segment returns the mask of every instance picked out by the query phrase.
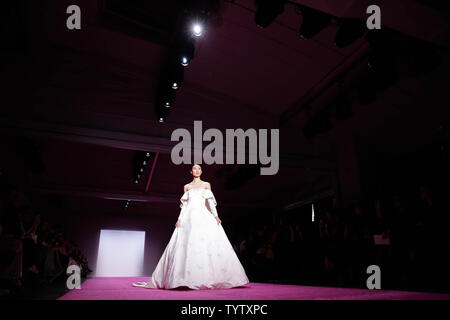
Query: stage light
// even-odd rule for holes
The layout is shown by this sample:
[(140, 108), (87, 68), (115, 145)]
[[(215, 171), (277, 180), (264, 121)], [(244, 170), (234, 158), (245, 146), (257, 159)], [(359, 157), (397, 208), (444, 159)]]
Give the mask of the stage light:
[(144, 159), (143, 164), (144, 165), (148, 164), (147, 163)]
[(139, 181), (137, 180), (135, 180), (135, 184), (138, 184)]
[(186, 67), (191, 61), (194, 57), (195, 43), (195, 39), (191, 37), (188, 37), (180, 35), (178, 38), (177, 43), (177, 54), (179, 61), (180, 62), (182, 66)]
[(325, 13), (308, 7), (300, 6), (300, 10), (302, 15), (302, 23), (299, 32), (300, 36), (305, 40), (313, 38), (317, 34), (323, 29), (329, 25), (331, 21), (331, 16)]
[[(157, 102), (155, 106), (156, 115), (159, 123), (163, 123), (167, 117), (170, 109), (172, 108), (170, 108), (165, 106), (165, 103), (161, 102)], [(142, 160), (141, 161), (142, 163)]]
[(169, 85), (172, 89), (177, 90), (180, 86), (184, 80), (184, 70), (183, 66), (180, 66), (178, 58), (170, 57), (167, 63), (165, 70), (167, 70), (164, 75), (167, 75), (167, 79), (164, 81), (167, 81), (167, 85)]
[(160, 82), (156, 95), (156, 102), (155, 106), (158, 118), (164, 118), (168, 113), (169, 109), (172, 105), (172, 104), (175, 99), (176, 95), (176, 91), (167, 86), (165, 82)]
[(181, 65), (185, 67), (189, 65), (189, 61), (188, 57), (184, 56), (181, 58)]
[(284, 0), (255, 0), (256, 11), (255, 16), (255, 22), (257, 26), (264, 28), (270, 25), (276, 18), (280, 14), (284, 11), (284, 5), (286, 1)]
[(150, 157), (150, 153), (148, 151), (146, 154), (146, 157)]
[(141, 164), (148, 158), (147, 155), (150, 152), (142, 151), (136, 151), (136, 152), (133, 159), (133, 172), (134, 176), (133, 177), (134, 181), (140, 181), (143, 176), (144, 176), (145, 171), (145, 167)]
[(194, 23), (192, 26), (192, 31), (194, 35), (194, 36), (199, 37), (203, 34), (203, 26), (199, 23)]

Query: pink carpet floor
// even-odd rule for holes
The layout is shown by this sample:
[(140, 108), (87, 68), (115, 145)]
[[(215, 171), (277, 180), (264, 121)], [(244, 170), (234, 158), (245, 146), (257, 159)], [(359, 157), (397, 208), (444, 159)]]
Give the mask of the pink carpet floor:
[(250, 283), (243, 287), (229, 289), (199, 290), (180, 289), (164, 290), (149, 289), (131, 286), (132, 282), (145, 281), (149, 278), (137, 277), (98, 277), (88, 279), (82, 283), (81, 289), (73, 289), (58, 299), (61, 300), (450, 300), (450, 294), (445, 294), (401, 291), (322, 287), (262, 283)]

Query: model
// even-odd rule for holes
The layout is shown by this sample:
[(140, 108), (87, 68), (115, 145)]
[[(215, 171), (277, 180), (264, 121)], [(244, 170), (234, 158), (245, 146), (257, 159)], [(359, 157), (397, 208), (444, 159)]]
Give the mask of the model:
[(172, 235), (151, 277), (148, 282), (133, 283), (133, 286), (160, 289), (170, 289), (180, 287), (187, 287), (193, 289), (210, 289), (238, 287), (249, 283), (246, 273), (235, 252), (222, 226), (216, 209), (217, 203), (209, 183), (201, 180), (202, 168), (196, 163), (192, 168), (193, 181), (184, 186), (184, 193), (180, 200), (180, 206), (181, 210)]

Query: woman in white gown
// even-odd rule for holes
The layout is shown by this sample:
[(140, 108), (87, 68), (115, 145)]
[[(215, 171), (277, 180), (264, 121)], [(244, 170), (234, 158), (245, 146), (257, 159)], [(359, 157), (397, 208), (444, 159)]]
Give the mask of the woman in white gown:
[(194, 178), (192, 182), (185, 186), (180, 206), (181, 210), (173, 233), (151, 277), (148, 282), (133, 283), (133, 286), (160, 289), (170, 289), (180, 287), (188, 287), (192, 289), (208, 289), (229, 288), (246, 285), (249, 281), (244, 270), (221, 224), (216, 208), (217, 203), (209, 183), (200, 180), (201, 170), (200, 165), (194, 165), (191, 172)]

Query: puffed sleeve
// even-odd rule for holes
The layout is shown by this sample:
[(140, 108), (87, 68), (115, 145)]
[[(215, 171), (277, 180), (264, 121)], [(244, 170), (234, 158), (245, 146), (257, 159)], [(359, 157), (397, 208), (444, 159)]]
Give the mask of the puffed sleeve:
[(207, 201), (212, 214), (214, 217), (218, 217), (218, 214), (216, 209), (217, 203), (217, 202), (211, 190), (206, 188), (203, 195), (206, 201)]
[(180, 199), (181, 205), (180, 203), (180, 208), (184, 208), (182, 207), (186, 206), (187, 202), (188, 202), (189, 196), (188, 192), (185, 192), (181, 198)]
[(179, 215), (178, 220), (181, 220), (183, 216), (183, 213), (188, 201), (189, 197), (188, 192), (185, 192), (181, 198), (180, 199), (181, 204), (180, 205), (181, 210)]

